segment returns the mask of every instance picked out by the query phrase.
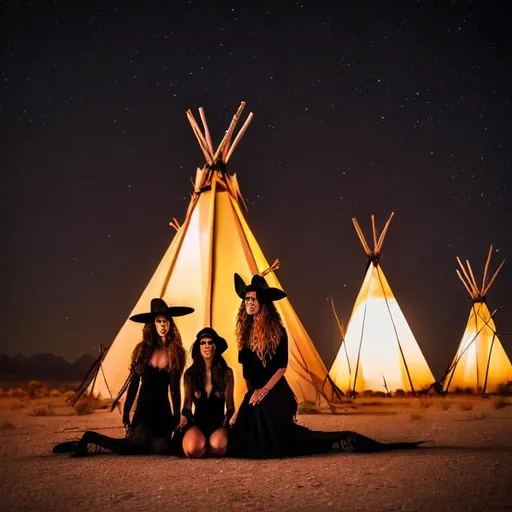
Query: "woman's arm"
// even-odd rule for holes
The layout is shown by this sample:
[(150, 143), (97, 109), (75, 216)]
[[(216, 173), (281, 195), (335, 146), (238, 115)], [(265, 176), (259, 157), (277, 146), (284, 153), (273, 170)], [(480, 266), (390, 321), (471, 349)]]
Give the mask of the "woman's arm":
[(184, 379), (184, 393), (185, 395), (184, 400), (184, 404), (183, 408), (181, 412), (181, 416), (180, 421), (178, 427), (180, 429), (192, 422), (193, 417), (192, 410), (192, 386), (190, 376), (185, 372)]
[(226, 386), (225, 391), (226, 411), (224, 421), (224, 426), (227, 426), (235, 412), (234, 399), (234, 377), (232, 369), (228, 367), (226, 374)]
[(172, 370), (169, 374), (169, 383), (172, 403), (172, 407), (175, 424), (178, 425), (180, 421), (181, 401), (181, 390), (180, 386), (181, 374), (177, 371)]
[(255, 390), (249, 401), (250, 404), (255, 405), (263, 400), (268, 393), (277, 383), (284, 375), (286, 371), (286, 368), (279, 368), (269, 380), (262, 388)]
[(123, 414), (123, 423), (126, 429), (128, 430), (130, 426), (130, 412), (136, 397), (139, 387), (140, 379), (140, 375), (132, 371), (132, 374), (129, 386), (127, 392), (126, 400), (124, 405)]

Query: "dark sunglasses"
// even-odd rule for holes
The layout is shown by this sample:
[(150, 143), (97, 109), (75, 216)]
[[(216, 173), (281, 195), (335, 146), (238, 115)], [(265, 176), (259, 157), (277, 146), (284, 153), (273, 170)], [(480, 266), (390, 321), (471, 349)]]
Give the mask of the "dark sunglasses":
[(211, 346), (215, 346), (215, 344), (212, 340), (204, 341), (203, 340), (199, 342), (201, 346), (206, 345)]

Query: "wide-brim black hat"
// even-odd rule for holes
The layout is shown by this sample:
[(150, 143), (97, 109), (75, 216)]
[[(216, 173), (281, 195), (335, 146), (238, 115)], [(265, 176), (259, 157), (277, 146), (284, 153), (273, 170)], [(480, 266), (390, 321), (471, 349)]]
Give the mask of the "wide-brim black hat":
[(211, 338), (215, 345), (215, 354), (220, 355), (226, 351), (228, 347), (226, 340), (220, 336), (218, 334), (213, 328), (209, 327), (205, 327), (198, 332), (195, 340), (192, 346), (192, 356), (196, 358), (199, 354), (199, 345), (201, 338), (206, 337)]
[(263, 276), (257, 274), (253, 275), (250, 284), (246, 284), (240, 275), (235, 272), (234, 277), (235, 288), (236, 292), (240, 298), (244, 299), (247, 292), (254, 291), (265, 301), (278, 301), (288, 296), (283, 290), (273, 287), (269, 287)]
[(194, 312), (193, 308), (185, 306), (173, 306), (169, 307), (163, 299), (159, 298), (153, 298), (151, 301), (150, 312), (137, 314), (130, 317), (130, 320), (139, 323), (150, 323), (154, 321), (157, 316), (176, 317), (188, 315)]

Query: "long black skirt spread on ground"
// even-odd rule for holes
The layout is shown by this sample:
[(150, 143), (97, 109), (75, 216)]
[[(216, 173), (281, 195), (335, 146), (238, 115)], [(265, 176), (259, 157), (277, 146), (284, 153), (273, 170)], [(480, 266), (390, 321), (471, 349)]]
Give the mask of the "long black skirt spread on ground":
[(417, 447), (420, 442), (400, 443), (381, 443), (359, 433), (348, 431), (328, 432), (314, 431), (298, 424), (295, 420), (298, 406), (297, 401), (285, 377), (281, 377), (263, 400), (255, 406), (249, 403), (254, 390), (262, 388), (280, 368), (286, 368), (288, 361), (288, 347), (286, 331), (284, 331), (275, 354), (271, 356), (267, 355), (264, 362), (249, 347), (244, 347), (239, 353), (239, 361), (243, 366), (244, 377), (250, 389), (246, 394), (240, 407), (235, 424), (230, 433), (228, 449), (229, 456), (247, 458), (265, 458), (299, 456), (335, 452), (357, 452), (364, 453), (398, 449), (408, 449)]

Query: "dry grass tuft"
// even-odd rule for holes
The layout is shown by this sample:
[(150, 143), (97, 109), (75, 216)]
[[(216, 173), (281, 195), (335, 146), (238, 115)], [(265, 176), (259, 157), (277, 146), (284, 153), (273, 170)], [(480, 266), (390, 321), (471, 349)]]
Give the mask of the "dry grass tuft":
[(11, 430), (16, 428), (16, 426), (11, 420), (7, 419), (5, 419), (0, 425), (0, 430)]
[(503, 396), (497, 396), (492, 402), (492, 407), (495, 409), (501, 409), (505, 407), (509, 404), (505, 397)]
[(49, 392), (49, 396), (53, 398), (60, 398), (61, 396), (61, 392), (59, 390), (54, 388)]
[(27, 407), (26, 403), (23, 402), (18, 400), (19, 401), (14, 402), (10, 405), (10, 409), (14, 411), (23, 409)]
[(90, 395), (83, 398), (76, 403), (74, 407), (75, 411), (77, 415), (85, 415), (92, 414), (94, 410), (99, 409), (105, 408), (103, 402), (99, 398), (92, 396), (94, 395)]
[(42, 407), (38, 407), (32, 410), (31, 415), (34, 416), (53, 416), (55, 413), (54, 407), (50, 404), (46, 405), (48, 406)]

